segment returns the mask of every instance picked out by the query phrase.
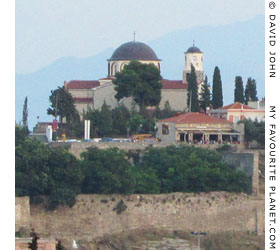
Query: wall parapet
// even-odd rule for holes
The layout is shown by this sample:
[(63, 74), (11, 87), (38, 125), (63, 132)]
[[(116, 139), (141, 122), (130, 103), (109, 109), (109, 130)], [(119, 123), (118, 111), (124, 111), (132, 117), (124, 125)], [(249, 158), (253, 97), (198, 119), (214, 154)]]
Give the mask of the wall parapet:
[[(151, 227), (172, 230), (197, 231), (216, 232), (236, 231), (249, 232), (257, 232), (262, 235), (264, 231), (264, 200), (259, 197), (251, 196), (243, 193), (239, 194), (224, 192), (211, 192), (198, 194), (188, 193), (176, 193), (153, 195), (99, 195), (95, 194), (87, 195), (78, 195), (76, 203), (72, 208), (66, 207), (59, 207), (54, 211), (50, 212), (45, 211), (42, 205), (31, 205), (30, 210), (30, 226), (36, 230), (43, 238), (51, 235), (60, 240), (65, 241), (70, 239), (91, 241), (97, 237), (113, 234), (140, 228), (146, 228)], [(122, 212), (118, 214), (116, 211), (116, 205), (122, 200), (127, 208)]]

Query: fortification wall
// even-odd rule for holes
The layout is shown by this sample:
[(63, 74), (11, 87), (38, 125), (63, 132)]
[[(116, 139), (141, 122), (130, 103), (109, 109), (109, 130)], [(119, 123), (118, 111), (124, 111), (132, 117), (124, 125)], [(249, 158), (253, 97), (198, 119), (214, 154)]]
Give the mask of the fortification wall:
[(30, 209), (29, 202), (30, 204), (29, 197), (16, 197), (15, 202), (15, 230), (18, 231), (20, 227), (27, 228), (29, 229), (30, 227)]
[[(210, 193), (203, 193), (199, 195), (195, 194), (179, 193), (152, 195), (78, 195), (76, 204), (72, 208), (66, 207), (60, 207), (54, 211), (48, 213), (41, 205), (31, 206), (30, 211), (31, 216), (24, 217), (24, 213), (20, 216), (16, 215), (16, 223), (18, 226), (28, 225), (27, 221), (30, 220), (30, 227), (34, 228), (42, 237), (52, 235), (56, 238), (66, 241), (73, 240), (83, 240), (90, 241), (97, 237), (115, 233), (120, 233), (134, 229), (140, 229), (152, 227), (171, 230), (201, 231), (212, 232), (239, 231), (248, 232), (246, 231), (256, 232), (259, 234), (264, 234), (264, 200), (244, 194), (235, 194), (223, 192), (214, 192)], [(124, 212), (118, 214), (115, 208), (122, 199), (127, 208)], [(18, 203), (25, 207), (27, 203)]]
[[(66, 143), (60, 142), (53, 142), (49, 144), (52, 147), (63, 147), (68, 148), (70, 152), (78, 158), (80, 158), (80, 154), (90, 147), (96, 147), (100, 149), (105, 149), (113, 147), (117, 147), (122, 150), (128, 151), (129, 150), (139, 150), (143, 151), (148, 147), (153, 147), (157, 148), (166, 147), (172, 145), (186, 145), (186, 143), (182, 143), (178, 142), (174, 143), (166, 142), (167, 143), (161, 142), (150, 143), (148, 142), (64, 142)], [(222, 146), (219, 144), (199, 144), (195, 145), (192, 146), (194, 146), (206, 149), (217, 149), (215, 148)], [(233, 145), (231, 146), (237, 149), (238, 151), (243, 150), (243, 145)]]

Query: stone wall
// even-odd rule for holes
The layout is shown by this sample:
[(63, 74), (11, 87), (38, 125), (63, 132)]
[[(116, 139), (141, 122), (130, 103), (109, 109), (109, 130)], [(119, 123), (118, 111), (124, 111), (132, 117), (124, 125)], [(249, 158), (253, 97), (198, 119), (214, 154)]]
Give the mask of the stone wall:
[[(60, 142), (53, 142), (49, 144), (52, 147), (63, 147), (68, 148), (70, 152), (78, 158), (79, 158), (81, 153), (87, 150), (85, 149), (91, 147), (96, 147), (100, 149), (106, 149), (112, 147), (117, 147), (122, 150), (128, 151), (129, 150), (139, 150), (143, 151), (148, 147), (152, 147), (159, 148), (168, 146), (173, 145), (186, 145), (186, 143), (176, 142), (178, 143), (165, 142), (167, 143), (161, 142), (150, 143), (148, 142), (64, 142), (66, 143)], [(206, 149), (217, 149), (215, 148), (222, 146), (219, 144), (199, 144), (195, 145), (192, 146), (194, 146)], [(241, 150), (243, 149), (243, 145), (230, 145), (233, 147), (237, 149), (237, 150)]]
[[(198, 231), (215, 232), (235, 231), (264, 233), (264, 199), (258, 199), (253, 196), (249, 196), (245, 194), (236, 194), (224, 192), (214, 192), (210, 193), (193, 194), (187, 193), (178, 193), (154, 195), (78, 195), (76, 204), (72, 208), (66, 207), (60, 207), (52, 212), (45, 211), (41, 204), (30, 208), (31, 216), (23, 219), (23, 213), (19, 217), (16, 213), (16, 219), (21, 219), (15, 223), (19, 226), (23, 222), (25, 226), (30, 219), (30, 226), (43, 237), (51, 235), (65, 242), (75, 239), (76, 240), (90, 241), (94, 238), (108, 234), (120, 233), (134, 229), (141, 229), (151, 227), (172, 230)], [(118, 214), (116, 210), (116, 206), (122, 199), (127, 208), (124, 212)], [(24, 203), (20, 202), (23, 207), (27, 205)]]
[(30, 204), (29, 197), (16, 197), (15, 202), (15, 230), (18, 231), (20, 227), (27, 228), (29, 229), (30, 227), (30, 209), (29, 202)]

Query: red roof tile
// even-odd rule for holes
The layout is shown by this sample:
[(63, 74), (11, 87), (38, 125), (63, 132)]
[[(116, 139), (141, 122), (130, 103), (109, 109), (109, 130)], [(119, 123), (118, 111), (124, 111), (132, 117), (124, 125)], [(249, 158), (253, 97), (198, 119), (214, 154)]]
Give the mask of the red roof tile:
[(73, 98), (75, 102), (92, 102), (93, 100), (93, 98), (87, 98), (75, 97)]
[(67, 88), (70, 89), (89, 89), (94, 88), (100, 86), (100, 83), (97, 81), (78, 80), (73, 80), (67, 83)]
[(237, 102), (234, 103), (226, 106), (224, 106), (218, 109), (242, 109), (242, 107), (243, 105), (243, 109), (255, 109), (244, 104)]
[(186, 89), (188, 88), (188, 84), (187, 83), (183, 83), (182, 80), (168, 80), (164, 79), (161, 81), (162, 85), (162, 89)]
[(206, 123), (211, 124), (216, 123), (214, 124), (225, 123), (229, 124), (233, 123), (229, 121), (224, 119), (221, 119), (207, 115), (200, 113), (196, 113), (190, 112), (192, 113), (186, 113), (176, 116), (157, 121), (160, 122), (165, 122), (184, 123), (190, 123), (199, 124)]

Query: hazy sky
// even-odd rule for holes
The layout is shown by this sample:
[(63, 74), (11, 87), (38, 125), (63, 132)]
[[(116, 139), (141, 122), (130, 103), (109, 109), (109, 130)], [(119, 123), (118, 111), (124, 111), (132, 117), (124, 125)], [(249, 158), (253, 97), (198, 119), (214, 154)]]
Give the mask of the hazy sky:
[(207, 25), (216, 26), (250, 19), (259, 14), (264, 14), (264, 0), (236, 0), (232, 1), (218, 0), (146, 0), (137, 1), (133, 0), (37, 0), (16, 0), (16, 73), (29, 73), (37, 70), (51, 63), (62, 56), (68, 56), (85, 57), (94, 55), (107, 48), (115, 48), (125, 42), (133, 40), (133, 31), (136, 31), (136, 41), (148, 42), (177, 29), (185, 29), (196, 26)]

